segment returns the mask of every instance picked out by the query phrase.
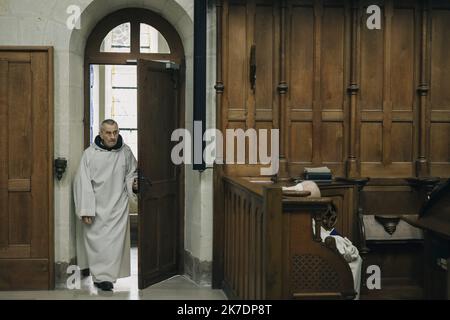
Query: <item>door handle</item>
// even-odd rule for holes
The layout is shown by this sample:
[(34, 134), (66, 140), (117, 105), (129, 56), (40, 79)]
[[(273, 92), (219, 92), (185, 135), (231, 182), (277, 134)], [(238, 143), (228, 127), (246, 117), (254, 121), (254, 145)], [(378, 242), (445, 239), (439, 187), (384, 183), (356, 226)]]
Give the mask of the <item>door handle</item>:
[(139, 183), (142, 183), (148, 186), (152, 186), (152, 183), (150, 179), (144, 176), (139, 176)]
[(140, 184), (142, 183), (146, 185), (151, 186), (152, 184), (151, 180), (143, 175), (142, 174), (140, 169), (137, 169), (136, 172), (137, 172), (138, 182)]

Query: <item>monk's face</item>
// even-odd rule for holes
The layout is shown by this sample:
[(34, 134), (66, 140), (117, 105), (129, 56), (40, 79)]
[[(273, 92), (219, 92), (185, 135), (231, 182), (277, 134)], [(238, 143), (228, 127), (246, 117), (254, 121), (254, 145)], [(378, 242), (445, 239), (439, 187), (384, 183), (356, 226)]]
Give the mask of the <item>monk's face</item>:
[(102, 140), (104, 145), (109, 148), (110, 148), (114, 147), (117, 143), (119, 135), (119, 130), (117, 124), (111, 125), (104, 123), (100, 131), (100, 136)]

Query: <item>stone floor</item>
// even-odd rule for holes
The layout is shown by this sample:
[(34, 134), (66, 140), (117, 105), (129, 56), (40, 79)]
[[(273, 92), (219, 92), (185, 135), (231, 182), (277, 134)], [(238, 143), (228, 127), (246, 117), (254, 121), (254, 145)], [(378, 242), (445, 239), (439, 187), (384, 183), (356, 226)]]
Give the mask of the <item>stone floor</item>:
[(18, 291), (10, 292), (0, 291), (0, 300), (11, 299), (42, 300), (99, 300), (108, 299), (131, 300), (225, 300), (226, 297), (222, 290), (214, 290), (209, 287), (200, 286), (191, 280), (187, 276), (179, 275), (171, 278), (142, 290), (138, 290), (137, 271), (137, 251), (134, 247), (131, 252), (131, 268), (132, 272), (131, 277), (119, 279), (115, 285), (113, 292), (104, 292), (98, 289), (93, 285), (91, 277), (82, 279), (80, 290), (70, 290), (63, 288), (50, 291)]

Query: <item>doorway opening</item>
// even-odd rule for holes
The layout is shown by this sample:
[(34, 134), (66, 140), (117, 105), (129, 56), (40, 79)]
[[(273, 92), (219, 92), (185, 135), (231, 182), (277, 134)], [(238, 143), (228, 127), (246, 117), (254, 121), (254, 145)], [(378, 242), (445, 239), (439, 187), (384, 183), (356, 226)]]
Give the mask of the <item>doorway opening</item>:
[(140, 9), (122, 9), (100, 20), (88, 39), (85, 54), (85, 122), (84, 135), (86, 148), (93, 142), (99, 131), (99, 126), (104, 119), (114, 119), (119, 125), (120, 133), (138, 161), (140, 190), (138, 205), (130, 200), (131, 279), (125, 278), (130, 289), (138, 287), (142, 289), (152, 284), (183, 272), (184, 242), (184, 168), (176, 167), (170, 162), (170, 134), (175, 129), (184, 127), (184, 52), (180, 38), (172, 26), (160, 16), (148, 10)]
[[(90, 64), (90, 144), (92, 144), (100, 129), (101, 122), (106, 119), (114, 119), (119, 125), (119, 130), (124, 142), (130, 147), (136, 159), (139, 163), (138, 140), (137, 103), (137, 66), (133, 65), (108, 65)], [(136, 289), (138, 285), (138, 218), (138, 204), (134, 201), (129, 200), (129, 207), (130, 235), (130, 248), (131, 278), (119, 279), (118, 283), (119, 287), (127, 287), (131, 289)]]

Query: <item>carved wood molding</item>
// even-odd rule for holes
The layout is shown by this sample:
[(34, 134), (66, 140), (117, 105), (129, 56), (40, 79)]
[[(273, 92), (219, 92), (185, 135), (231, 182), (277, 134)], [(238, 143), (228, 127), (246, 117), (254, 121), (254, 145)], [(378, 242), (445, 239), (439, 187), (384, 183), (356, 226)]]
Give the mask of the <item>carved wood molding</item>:
[(396, 230), (396, 228), (400, 220), (400, 217), (394, 216), (383, 216), (375, 215), (374, 217), (376, 221), (382, 225), (386, 232), (390, 234), (391, 236)]

